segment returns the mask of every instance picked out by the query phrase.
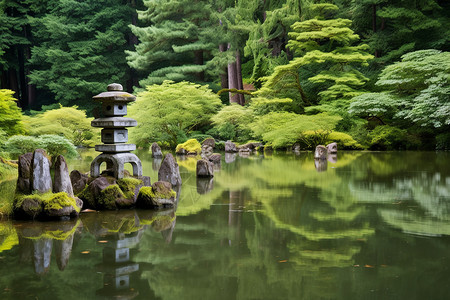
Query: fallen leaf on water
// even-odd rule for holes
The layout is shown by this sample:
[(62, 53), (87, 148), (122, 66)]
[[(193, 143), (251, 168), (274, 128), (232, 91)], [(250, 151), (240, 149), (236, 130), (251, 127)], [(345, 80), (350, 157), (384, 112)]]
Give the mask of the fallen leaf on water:
[(102, 240), (98, 241), (98, 243), (108, 243), (108, 241), (106, 240)]
[(352, 266), (354, 267), (359, 267), (361, 266), (356, 264), (354, 265)]
[(80, 253), (85, 254), (89, 254), (91, 252), (89, 251), (83, 251)]
[(289, 260), (280, 260), (279, 263), (284, 263), (288, 261)]
[(374, 266), (366, 264), (365, 266), (364, 264), (364, 267), (369, 268), (374, 268)]
[(96, 210), (88, 209), (84, 209), (86, 210), (81, 211), (82, 213), (89, 212), (96, 212)]

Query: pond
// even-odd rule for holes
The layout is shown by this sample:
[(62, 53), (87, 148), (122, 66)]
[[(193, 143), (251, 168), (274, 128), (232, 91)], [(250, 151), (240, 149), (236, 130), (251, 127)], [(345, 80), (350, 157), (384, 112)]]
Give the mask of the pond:
[[(133, 210), (83, 213), (78, 220), (63, 222), (0, 222), (0, 299), (86, 299), (109, 298), (138, 299), (447, 299), (450, 291), (450, 153), (422, 152), (340, 152), (325, 163), (315, 164), (311, 151), (297, 154), (279, 153), (244, 157), (223, 155), (221, 168), (216, 171), (213, 180), (198, 181), (195, 175), (196, 158), (178, 159), (183, 182), (177, 209), (157, 212)], [(144, 175), (150, 175), (153, 183), (157, 177), (158, 161), (154, 161), (148, 153), (138, 153), (143, 163)], [(96, 152), (86, 152), (81, 159), (70, 161), (70, 169), (88, 170), (90, 161), (96, 156)]]

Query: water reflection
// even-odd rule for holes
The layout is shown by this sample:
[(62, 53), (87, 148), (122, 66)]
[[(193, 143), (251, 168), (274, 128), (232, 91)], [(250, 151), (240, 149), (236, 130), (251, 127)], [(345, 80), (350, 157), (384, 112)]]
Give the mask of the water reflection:
[[(450, 155), (427, 153), (383, 153), (339, 152), (339, 160), (328, 161), (327, 172), (317, 172), (312, 153), (302, 152), (301, 155), (283, 155), (236, 157), (233, 162), (224, 164), (211, 181), (198, 181), (194, 173), (196, 157), (179, 162), (183, 183), (175, 216), (175, 210), (156, 212), (144, 210), (83, 214), (78, 223), (64, 229), (47, 228), (42, 234), (20, 223), (0, 225), (0, 275), (0, 290), (4, 299), (23, 298), (27, 295), (52, 298), (48, 289), (60, 299), (68, 292), (86, 300), (99, 296), (144, 299), (152, 298), (175, 299), (444, 299), (450, 291), (449, 279), (450, 215)], [(42, 273), (36, 281), (27, 270)], [(32, 263), (33, 267), (18, 265), (18, 261)], [(83, 277), (82, 290), (73, 286), (79, 286)], [(151, 161), (142, 161), (151, 167)]]

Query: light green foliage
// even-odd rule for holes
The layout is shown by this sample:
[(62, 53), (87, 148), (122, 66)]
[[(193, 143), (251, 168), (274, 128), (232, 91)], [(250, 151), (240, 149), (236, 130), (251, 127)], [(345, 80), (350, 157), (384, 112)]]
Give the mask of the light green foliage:
[[(250, 33), (244, 49), (244, 54), (253, 58), (253, 67), (251, 79), (258, 83), (259, 77), (269, 76), (277, 65), (285, 65), (288, 61), (286, 50), (286, 46), (288, 38), (287, 34), (292, 24), (300, 20), (300, 0), (287, 0), (282, 2), (281, 7), (269, 7), (265, 12), (265, 19), (262, 21), (257, 21), (254, 25)], [(271, 3), (276, 1), (267, 1)]]
[(253, 111), (255, 115), (263, 115), (272, 112), (291, 111), (293, 104), (293, 100), (288, 98), (279, 99), (277, 98), (269, 99), (261, 97), (256, 97), (251, 99), (250, 103), (250, 107), (252, 111)]
[(147, 86), (146, 91), (138, 93), (136, 102), (129, 107), (129, 115), (136, 119), (139, 125), (137, 128), (130, 129), (130, 140), (140, 146), (147, 147), (154, 141), (166, 141), (170, 143), (171, 147), (175, 147), (179, 143), (184, 141), (189, 133), (199, 127), (208, 125), (212, 115), (218, 111), (221, 106), (220, 98), (209, 89), (206, 85), (202, 85), (186, 82), (175, 83), (171, 81), (166, 81), (159, 85), (155, 85)]
[[(292, 25), (292, 31), (288, 34), (291, 38), (288, 45), (298, 56), (285, 65), (276, 67), (273, 74), (269, 76), (258, 94), (267, 97), (274, 97), (274, 95), (291, 97), (300, 108), (311, 104), (308, 100), (302, 86), (305, 78), (300, 78), (300, 69), (310, 69), (316, 73), (308, 75), (308, 80), (313, 83), (319, 91), (320, 99), (324, 102), (333, 100), (334, 102), (354, 97), (362, 92), (362, 86), (369, 80), (355, 68), (359, 66), (365, 66), (373, 56), (367, 53), (368, 45), (353, 45), (360, 39), (350, 28), (352, 20), (342, 19), (333, 19), (325, 20), (320, 17), (301, 22), (297, 22)], [(331, 8), (329, 5), (319, 10), (323, 13)]]
[(21, 134), (25, 133), (24, 127), (22, 121), (22, 114), (20, 109), (15, 102), (18, 100), (13, 97), (14, 92), (10, 90), (4, 89), (0, 89), (0, 131), (4, 132), (6, 136), (11, 136), (17, 134)]
[(11, 162), (6, 160), (2, 157), (0, 157), (0, 180), (4, 180), (14, 176), (17, 175), (17, 164)]
[(190, 139), (185, 142), (176, 146), (176, 151), (177, 153), (182, 150), (180, 149), (184, 149), (189, 153), (193, 153), (200, 154), (201, 152), (201, 144), (195, 139)]
[(236, 104), (232, 104), (222, 108), (217, 114), (212, 117), (212, 121), (214, 125), (213, 129), (210, 133), (217, 135), (219, 139), (228, 140), (245, 141), (251, 138), (251, 131), (248, 126), (254, 121), (253, 109)]
[(256, 137), (260, 138), (274, 148), (281, 148), (290, 146), (299, 140), (304, 132), (309, 131), (317, 131), (321, 130), (326, 131), (331, 131), (341, 119), (341, 117), (329, 115), (324, 113), (310, 116), (311, 115), (301, 115), (285, 112), (273, 112), (258, 118), (250, 127), (253, 131)]
[(78, 154), (73, 144), (63, 136), (53, 135), (42, 135), (38, 137), (16, 135), (9, 138), (4, 147), (9, 151), (11, 155), (17, 157), (28, 152), (32, 152), (38, 148), (44, 149), (51, 157), (56, 158), (56, 156), (61, 155), (69, 158), (78, 156)]
[(363, 146), (356, 141), (349, 135), (345, 133), (335, 131), (325, 130), (319, 130), (311, 131), (313, 130), (303, 131), (298, 140), (302, 147), (306, 147), (308, 149), (314, 149), (318, 145), (326, 145), (335, 141), (338, 145), (338, 149), (354, 150), (359, 149), (363, 149)]
[(49, 91), (55, 96), (55, 100), (64, 105), (78, 105), (86, 109), (91, 109), (94, 104), (92, 96), (104, 91), (107, 84), (114, 82), (126, 83), (127, 77), (127, 67), (124, 50), (131, 48), (126, 42), (127, 35), (131, 33), (127, 25), (130, 21), (133, 12), (130, 6), (122, 4), (112, 0), (98, 1), (91, 0), (83, 1), (62, 0), (52, 2), (51, 5), (47, 5), (34, 17), (28, 16), (33, 32), (34, 45), (31, 50), (31, 57), (30, 62), (32, 70), (29, 76), (31, 83), (44, 90)]
[(408, 135), (406, 130), (395, 127), (384, 125), (386, 126), (378, 126), (368, 134), (370, 145), (370, 149), (377, 150), (404, 150), (412, 148), (417, 148), (419, 142), (412, 137)]
[[(5, 175), (4, 171), (0, 170), (2, 172), (4, 172), (0, 176), (0, 220), (4, 216), (8, 216), (12, 214), (13, 210), (13, 204), (11, 199), (14, 199), (15, 191), (17, 180), (17, 169), (11, 169), (7, 171), (10, 174)], [(4, 168), (4, 164), (0, 164), (0, 168)]]
[(397, 101), (395, 96), (389, 93), (385, 92), (379, 93), (365, 93), (353, 98), (351, 103), (349, 107), (349, 113), (368, 119), (375, 118), (382, 120), (387, 118), (391, 119), (398, 110), (397, 105)]
[(328, 139), (326, 144), (333, 142), (336, 142), (338, 145), (338, 149), (346, 149), (350, 150), (363, 149), (363, 146), (358, 143), (353, 137), (348, 134), (341, 132), (333, 131), (328, 135)]
[(80, 110), (77, 106), (69, 107), (59, 106), (61, 108), (49, 110), (31, 117), (26, 117), (25, 122), (30, 135), (37, 136), (45, 134), (52, 134), (64, 136), (76, 146), (93, 146), (97, 143), (99, 143), (100, 131), (101, 130), (93, 128), (90, 124), (93, 118), (87, 118), (85, 110)]
[(399, 97), (395, 104), (401, 108), (395, 116), (426, 126), (437, 128), (450, 125), (450, 52), (443, 52), (435, 50), (423, 50), (412, 52), (402, 56), (402, 61), (389, 66), (383, 70), (377, 83), (380, 86), (391, 91), (391, 93)]

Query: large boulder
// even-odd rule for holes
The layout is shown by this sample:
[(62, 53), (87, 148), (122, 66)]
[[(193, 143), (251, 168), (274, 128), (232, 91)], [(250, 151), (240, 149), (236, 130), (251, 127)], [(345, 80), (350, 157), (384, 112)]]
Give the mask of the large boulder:
[(213, 177), (214, 175), (213, 163), (207, 160), (204, 160), (202, 159), (197, 161), (196, 170), (197, 177)]
[(208, 157), (208, 160), (214, 164), (220, 165), (221, 163), (221, 154), (217, 153), (215, 153)]
[(67, 163), (62, 155), (59, 155), (56, 160), (55, 165), (54, 181), (53, 188), (53, 192), (55, 193), (62, 192), (66, 192), (69, 196), (73, 197), (75, 195), (74, 194), (71, 181), (69, 174)]
[(136, 203), (136, 207), (145, 209), (150, 208), (156, 208), (173, 207), (175, 204), (176, 192), (172, 190), (172, 186), (169, 182), (161, 181), (157, 181), (150, 187), (142, 187), (139, 192)]
[(334, 154), (337, 153), (337, 144), (338, 143), (335, 142), (331, 143), (326, 146), (328, 153)]
[(206, 158), (212, 155), (213, 153), (214, 148), (212, 146), (205, 144), (203, 145), (202, 145), (201, 149), (202, 153), (201, 151), (201, 156), (204, 158)]
[(50, 162), (46, 155), (45, 151), (42, 149), (36, 149), (33, 154), (32, 163), (31, 189), (31, 192), (36, 191), (42, 193), (48, 192), (52, 190), (52, 181), (50, 171)]
[(327, 158), (327, 149), (326, 147), (322, 145), (318, 145), (315, 150), (314, 157), (315, 159), (326, 160)]
[(31, 191), (31, 175), (32, 169), (31, 165), (33, 157), (33, 154), (34, 153), (30, 152), (19, 156), (18, 163), (18, 172), (17, 189), (16, 187), (17, 192), (24, 194), (29, 194)]
[(202, 142), (202, 146), (206, 146), (205, 145), (209, 146), (213, 148), (215, 147), (215, 140), (212, 138), (208, 138), (206, 139)]
[(151, 146), (152, 157), (157, 158), (162, 158), (163, 155), (160, 147), (155, 141)]
[(158, 172), (158, 181), (165, 181), (170, 183), (175, 186), (177, 185), (181, 185), (182, 183), (178, 164), (176, 162), (172, 154), (168, 153), (165, 157)]
[(229, 153), (238, 152), (238, 150), (236, 146), (236, 144), (235, 144), (229, 140), (225, 142), (225, 152)]
[(77, 170), (73, 170), (70, 174), (70, 178), (72, 185), (72, 187), (74, 194), (77, 194), (81, 192), (85, 188), (86, 184), (88, 184), (89, 177), (88, 175)]

